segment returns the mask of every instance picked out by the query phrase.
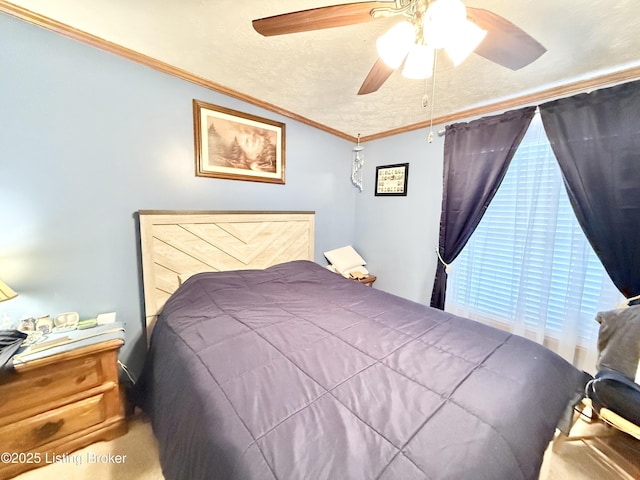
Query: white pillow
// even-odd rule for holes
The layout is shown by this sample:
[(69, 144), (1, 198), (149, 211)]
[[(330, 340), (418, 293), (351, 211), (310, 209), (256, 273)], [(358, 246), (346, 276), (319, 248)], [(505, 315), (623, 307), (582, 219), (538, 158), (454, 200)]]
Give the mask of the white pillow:
[(351, 269), (365, 265), (366, 265), (366, 261), (357, 253), (351, 245), (332, 250), (324, 253), (325, 256), (330, 263), (335, 267), (338, 272), (342, 274)]

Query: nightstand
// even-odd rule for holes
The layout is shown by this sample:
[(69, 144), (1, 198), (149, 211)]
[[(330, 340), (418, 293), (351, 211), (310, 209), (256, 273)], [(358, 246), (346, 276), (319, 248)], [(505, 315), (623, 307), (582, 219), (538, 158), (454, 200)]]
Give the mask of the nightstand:
[(368, 274), (364, 277), (359, 279), (353, 278), (352, 279), (352, 280), (357, 281), (367, 286), (371, 287), (376, 280), (378, 278), (374, 275)]
[(0, 386), (0, 453), (7, 452), (13, 456), (0, 460), (0, 478), (9, 478), (23, 472), (53, 462), (53, 455), (63, 455), (101, 440), (110, 440), (127, 432), (127, 427), (124, 412), (124, 405), (118, 381), (117, 353), (123, 342), (119, 338), (81, 347), (16, 365), (16, 370)]

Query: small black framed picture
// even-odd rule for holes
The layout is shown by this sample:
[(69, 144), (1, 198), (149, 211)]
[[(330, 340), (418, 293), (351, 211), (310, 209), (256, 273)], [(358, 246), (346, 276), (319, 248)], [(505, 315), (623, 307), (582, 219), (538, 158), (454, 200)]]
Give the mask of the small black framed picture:
[(406, 196), (407, 194), (408, 175), (409, 165), (408, 163), (399, 164), (382, 166), (377, 166), (376, 169), (375, 196)]

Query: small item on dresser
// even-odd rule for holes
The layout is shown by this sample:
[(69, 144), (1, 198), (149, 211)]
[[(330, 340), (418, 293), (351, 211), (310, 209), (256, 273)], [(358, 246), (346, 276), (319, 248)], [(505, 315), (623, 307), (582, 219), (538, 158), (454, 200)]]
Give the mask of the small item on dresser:
[(53, 332), (57, 333), (70, 331), (76, 329), (79, 319), (79, 314), (76, 312), (65, 312), (67, 313), (62, 313), (55, 316), (54, 319), (55, 328), (53, 328)]
[(16, 330), (4, 330), (0, 332), (0, 384), (3, 383), (3, 377), (9, 372), (13, 371), (12, 357), (20, 348), (28, 334)]
[(27, 334), (27, 336), (22, 345), (26, 347), (29, 346), (33, 345), (37, 343), (42, 340), (45, 336), (43, 332), (39, 330), (33, 330), (35, 331), (23, 332)]
[(23, 332), (28, 332), (35, 331), (36, 329), (36, 322), (35, 318), (31, 317), (27, 317), (29, 318), (25, 318), (21, 319), (19, 325), (18, 330), (22, 331)]
[(109, 323), (114, 323), (116, 320), (116, 312), (108, 312), (110, 313), (105, 313), (97, 315), (97, 324), (99, 325), (103, 325)]
[(35, 323), (36, 329), (46, 335), (50, 333), (53, 329), (53, 322), (49, 315), (39, 316)]
[(13, 330), (12, 323), (6, 312), (4, 313), (3, 314), (2, 321), (0, 325), (0, 330)]
[(97, 326), (97, 319), (95, 318), (91, 318), (87, 319), (84, 319), (79, 321), (77, 326), (78, 330), (81, 330), (91, 328)]

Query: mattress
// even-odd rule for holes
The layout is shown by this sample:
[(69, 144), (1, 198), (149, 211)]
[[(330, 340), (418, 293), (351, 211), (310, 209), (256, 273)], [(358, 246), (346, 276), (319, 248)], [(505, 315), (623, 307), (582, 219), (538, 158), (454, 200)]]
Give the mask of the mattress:
[(140, 387), (159, 445), (161, 466), (166, 479), (508, 479), (538, 479), (542, 458), (559, 420), (584, 389), (585, 375), (550, 350), (524, 338), (395, 296), (344, 278), (310, 261), (294, 261), (259, 270), (201, 273), (190, 278), (169, 298), (155, 325)]

